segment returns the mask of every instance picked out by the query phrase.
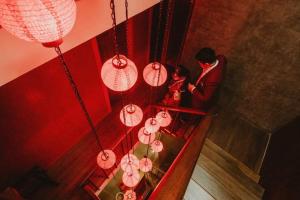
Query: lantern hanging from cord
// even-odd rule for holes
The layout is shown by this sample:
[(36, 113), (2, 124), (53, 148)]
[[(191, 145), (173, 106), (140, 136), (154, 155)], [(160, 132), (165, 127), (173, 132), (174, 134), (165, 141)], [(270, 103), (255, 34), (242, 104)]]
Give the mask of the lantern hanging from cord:
[(115, 164), (116, 160), (116, 156), (113, 151), (109, 150), (104, 150), (100, 152), (97, 157), (97, 162), (98, 166), (102, 168), (103, 169), (108, 169), (110, 168)]
[(160, 111), (162, 112), (158, 112), (156, 116), (156, 119), (161, 127), (165, 127), (169, 126), (172, 120), (172, 118), (168, 111)]
[(145, 122), (145, 129), (147, 132), (154, 133), (158, 131), (160, 127), (160, 126), (156, 119), (152, 117), (150, 118), (148, 118)]
[(157, 87), (155, 86), (160, 86), (166, 82), (167, 78), (167, 71), (165, 67), (161, 64), (157, 62), (152, 62), (145, 67), (143, 71), (143, 77), (146, 83), (152, 86)]
[(142, 121), (143, 117), (143, 112), (140, 107), (134, 104), (130, 104), (125, 106), (124, 106), (120, 113), (120, 119), (123, 124), (129, 127), (133, 127), (137, 125)]
[(123, 174), (122, 178), (122, 182), (128, 187), (134, 187), (139, 183), (140, 179), (140, 175), (137, 169), (132, 169), (131, 171), (125, 172)]
[(137, 68), (135, 64), (129, 59), (126, 56), (122, 55), (116, 55), (112, 58), (111, 58), (104, 63), (101, 70), (101, 77), (105, 85), (112, 90), (115, 91), (121, 92), (122, 91), (126, 91), (133, 87), (137, 80), (138, 74)]
[(141, 143), (146, 144), (152, 143), (155, 139), (155, 133), (151, 133), (147, 131), (146, 131), (145, 127), (142, 127), (138, 132), (138, 138)]
[(132, 190), (127, 190), (124, 195), (123, 200), (136, 200), (136, 193)]
[(2, 27), (15, 36), (21, 39), (28, 41), (38, 42), (42, 44), (47, 47), (55, 47), (59, 46), (62, 42), (63, 37), (70, 32), (75, 22), (76, 16), (76, 3), (72, 0), (59, 0), (61, 1), (53, 0), (9, 0), (11, 1), (0, 0), (0, 23)]
[(140, 160), (140, 166), (139, 166), (141, 171), (146, 173), (147, 172), (151, 171), (152, 169), (152, 162), (149, 158), (145, 157), (144, 158)]
[(132, 170), (133, 169), (137, 170), (138, 168), (139, 170), (139, 161), (137, 157), (135, 155), (131, 154), (127, 154), (123, 156), (120, 162), (121, 168), (123, 171), (127, 172)]
[(162, 143), (160, 140), (155, 140), (151, 145), (151, 149), (155, 152), (161, 152), (163, 148), (163, 144)]

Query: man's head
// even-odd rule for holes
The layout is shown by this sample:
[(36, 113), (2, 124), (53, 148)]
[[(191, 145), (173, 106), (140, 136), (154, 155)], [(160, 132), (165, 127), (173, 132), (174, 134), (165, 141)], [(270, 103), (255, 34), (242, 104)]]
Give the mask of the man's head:
[(198, 53), (197, 53), (195, 57), (198, 61), (200, 65), (202, 68), (206, 68), (210, 66), (215, 62), (217, 58), (216, 57), (215, 51), (213, 49), (209, 48), (204, 48), (200, 49)]

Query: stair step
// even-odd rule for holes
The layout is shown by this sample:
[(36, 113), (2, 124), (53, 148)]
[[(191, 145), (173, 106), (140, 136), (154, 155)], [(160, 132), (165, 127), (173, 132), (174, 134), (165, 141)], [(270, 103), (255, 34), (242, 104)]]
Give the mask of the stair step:
[[(249, 180), (248, 179), (244, 177), (246, 176), (256, 183), (258, 183), (260, 178), (260, 175), (259, 175), (255, 172), (249, 168), (243, 163), (214, 143), (209, 139), (206, 139), (202, 150), (201, 153), (202, 154), (214, 161), (217, 165), (222, 166), (225, 170), (243, 183), (244, 183), (245, 180)], [(254, 185), (258, 185), (256, 184), (251, 184)]]
[[(197, 162), (197, 165), (204, 170), (211, 176), (216, 180), (218, 181), (219, 185), (222, 185), (226, 190), (233, 198), (234, 199), (253, 200), (260, 199), (262, 198), (263, 190), (257, 183), (252, 182), (251, 184), (253, 183), (257, 185), (258, 190), (251, 191), (253, 190), (253, 187), (250, 191), (250, 188), (247, 181), (246, 185), (242, 183), (237, 179), (226, 171), (216, 163), (212, 160), (202, 154), (199, 158)], [(221, 197), (214, 196), (214, 193), (209, 192), (217, 199), (224, 199), (223, 197), (219, 198)], [(251, 181), (250, 178), (249, 181)]]
[(219, 180), (212, 176), (204, 169), (198, 165), (196, 165), (193, 172), (191, 181), (192, 179), (213, 197), (214, 199), (219, 200), (234, 200), (239, 199), (236, 195), (236, 197), (228, 191), (224, 185), (219, 182)]
[(187, 188), (186, 192), (184, 196), (184, 200), (200, 200), (198, 199), (205, 200), (216, 200), (207, 192), (198, 184), (192, 179), (191, 179)]

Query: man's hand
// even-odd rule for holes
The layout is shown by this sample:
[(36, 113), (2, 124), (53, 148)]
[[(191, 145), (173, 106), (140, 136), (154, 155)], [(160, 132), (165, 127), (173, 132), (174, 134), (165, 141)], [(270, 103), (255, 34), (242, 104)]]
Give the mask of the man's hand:
[(188, 84), (188, 90), (192, 93), (195, 88), (196, 88), (193, 84), (189, 83)]

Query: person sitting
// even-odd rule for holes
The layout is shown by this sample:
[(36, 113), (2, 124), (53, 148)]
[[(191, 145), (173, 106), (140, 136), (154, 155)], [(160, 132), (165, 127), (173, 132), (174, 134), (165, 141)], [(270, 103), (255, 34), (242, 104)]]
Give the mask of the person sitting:
[(164, 105), (171, 106), (177, 106), (181, 105), (181, 103), (182, 97), (184, 92), (186, 92), (186, 87), (189, 80), (188, 78), (189, 76), (188, 70), (184, 67), (182, 65), (178, 65), (175, 69), (171, 76), (171, 79), (168, 86), (168, 91), (164, 98), (162, 102)]
[(226, 60), (225, 56), (221, 55), (216, 56), (215, 51), (210, 48), (201, 48), (195, 57), (197, 60), (202, 71), (201, 75), (197, 79), (195, 83), (188, 83), (188, 90), (191, 95), (191, 107), (204, 111), (208, 111), (215, 102), (216, 100), (216, 95), (221, 83), (223, 79), (226, 66)]

